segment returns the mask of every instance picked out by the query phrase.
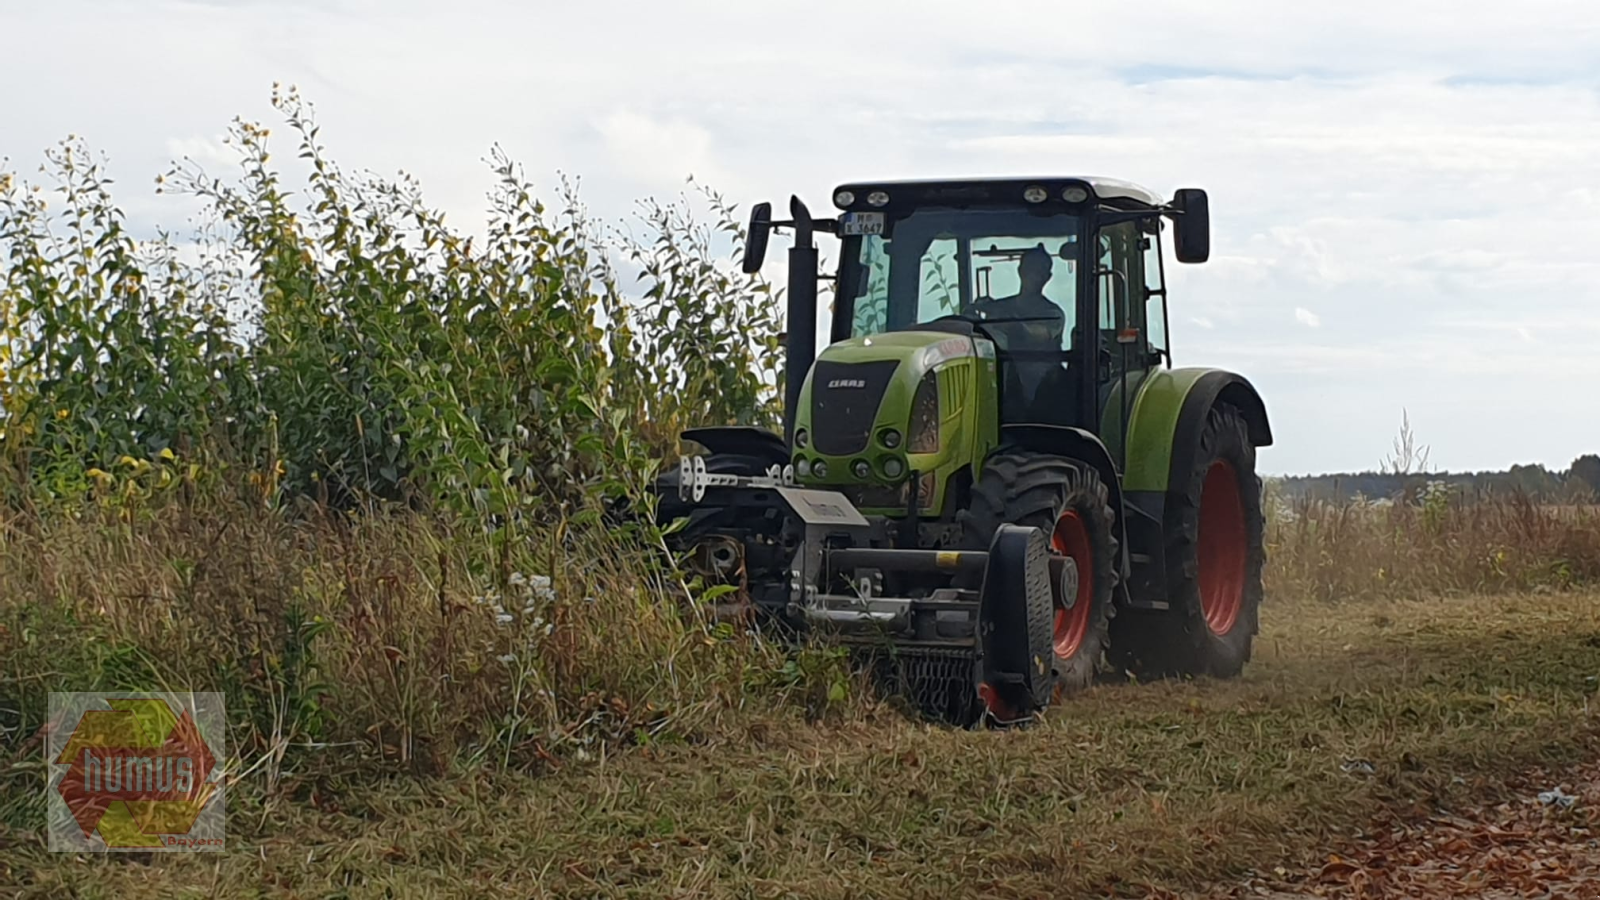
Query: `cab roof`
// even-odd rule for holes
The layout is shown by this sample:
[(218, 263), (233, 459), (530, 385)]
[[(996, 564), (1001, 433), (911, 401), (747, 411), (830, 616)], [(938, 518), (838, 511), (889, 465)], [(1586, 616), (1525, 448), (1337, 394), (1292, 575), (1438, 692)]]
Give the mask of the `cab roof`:
[[(1062, 176), (1024, 177), (1005, 176), (950, 179), (912, 179), (852, 182), (839, 185), (834, 192), (834, 202), (840, 209), (855, 210), (877, 209), (867, 199), (872, 193), (882, 191), (890, 198), (885, 208), (930, 205), (1019, 205), (1024, 203), (1023, 194), (1029, 187), (1037, 186), (1045, 189), (1050, 202), (1060, 202), (1061, 193), (1065, 188), (1075, 186), (1086, 188), (1092, 197), (1104, 201), (1122, 201), (1153, 208), (1164, 206), (1165, 201), (1160, 195), (1140, 185), (1124, 180), (1099, 176)], [(839, 204), (845, 193), (852, 195), (850, 204)]]

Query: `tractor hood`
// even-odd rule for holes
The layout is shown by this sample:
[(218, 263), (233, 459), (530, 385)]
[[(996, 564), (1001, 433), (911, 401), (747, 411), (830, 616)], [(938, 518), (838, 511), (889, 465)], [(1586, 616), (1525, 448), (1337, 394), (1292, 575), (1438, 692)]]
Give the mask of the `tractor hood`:
[[(794, 444), (796, 471), (802, 481), (833, 486), (903, 487), (912, 471), (930, 478), (919, 485), (919, 493), (933, 488), (934, 471), (948, 469), (972, 437), (963, 422), (976, 417), (977, 410), (966, 407), (976, 384), (981, 384), (979, 369), (993, 370), (995, 349), (988, 339), (943, 331), (905, 331), (848, 339), (827, 347), (813, 364), (801, 391)], [(858, 505), (888, 509), (897, 503), (872, 501), (867, 490)], [(883, 496), (898, 498), (903, 492), (894, 489)]]
[(983, 355), (993, 359), (993, 344), (982, 336), (957, 334), (943, 331), (899, 331), (843, 340), (828, 347), (818, 357), (819, 361), (830, 359), (845, 362), (875, 361), (892, 359), (909, 362), (918, 371), (925, 372), (948, 360)]

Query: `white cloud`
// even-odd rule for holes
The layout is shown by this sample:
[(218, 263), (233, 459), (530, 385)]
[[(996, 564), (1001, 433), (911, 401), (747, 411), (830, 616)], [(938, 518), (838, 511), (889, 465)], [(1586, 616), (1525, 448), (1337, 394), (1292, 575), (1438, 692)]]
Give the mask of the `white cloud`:
[(1321, 318), (1314, 313), (1302, 307), (1298, 307), (1293, 311), (1296, 321), (1306, 326), (1313, 328), (1317, 328), (1321, 326)]
[(238, 159), (238, 154), (229, 150), (223, 143), (225, 138), (221, 135), (213, 137), (172, 138), (166, 141), (166, 149), (174, 162), (191, 161), (210, 170), (222, 170), (234, 164)]
[(727, 179), (713, 161), (712, 151), (713, 137), (707, 129), (681, 119), (662, 120), (630, 110), (616, 110), (594, 124), (612, 165), (618, 175), (651, 185), (671, 184), (693, 173), (702, 180), (725, 187)]

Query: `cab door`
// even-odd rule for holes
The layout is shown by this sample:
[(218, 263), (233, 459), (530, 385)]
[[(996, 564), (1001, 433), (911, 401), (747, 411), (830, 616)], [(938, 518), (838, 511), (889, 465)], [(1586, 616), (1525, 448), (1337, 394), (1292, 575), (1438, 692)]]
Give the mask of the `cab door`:
[(1161, 358), (1155, 350), (1165, 351), (1165, 293), (1162, 287), (1163, 270), (1160, 261), (1159, 216), (1144, 220), (1123, 222), (1101, 227), (1096, 234), (1097, 331), (1100, 337), (1100, 358), (1098, 368), (1097, 414), (1101, 437), (1119, 470), (1125, 469), (1127, 421), (1140, 386)]

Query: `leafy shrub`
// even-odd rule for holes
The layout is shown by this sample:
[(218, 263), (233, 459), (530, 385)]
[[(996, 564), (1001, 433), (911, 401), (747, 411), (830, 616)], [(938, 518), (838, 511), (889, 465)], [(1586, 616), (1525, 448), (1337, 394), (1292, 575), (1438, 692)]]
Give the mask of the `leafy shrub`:
[[(86, 472), (165, 452), (214, 467), (244, 467), (268, 502), (285, 493), (338, 503), (406, 501), (494, 523), (558, 520), (593, 496), (638, 493), (658, 457), (674, 453), (677, 432), (691, 424), (775, 424), (778, 407), (778, 301), (766, 283), (732, 269), (716, 245), (743, 240), (731, 208), (704, 190), (715, 225), (700, 225), (688, 204), (645, 204), (643, 239), (599, 233), (567, 185), (559, 213), (543, 205), (516, 164), (496, 149), (486, 242), (477, 247), (423, 203), (416, 181), (347, 175), (329, 159), (309, 107), (296, 93), (275, 91), (273, 97), (308, 168), (302, 209), (272, 162), (267, 128), (236, 120), (228, 137), (241, 157), (238, 178), (228, 181), (183, 164), (158, 179), (164, 190), (199, 197), (206, 211), (195, 263), (167, 239), (142, 246), (128, 236), (99, 165), (76, 140), (47, 157), (66, 209), (52, 216), (41, 191), (6, 174), (0, 184), (0, 248), (7, 260), (0, 310), (0, 425), (12, 480), (57, 498), (79, 497), (90, 487)], [(618, 255), (639, 269), (639, 297), (627, 296), (613, 268)]]

